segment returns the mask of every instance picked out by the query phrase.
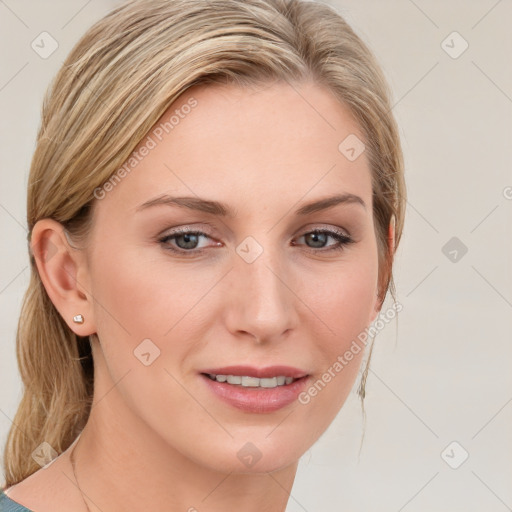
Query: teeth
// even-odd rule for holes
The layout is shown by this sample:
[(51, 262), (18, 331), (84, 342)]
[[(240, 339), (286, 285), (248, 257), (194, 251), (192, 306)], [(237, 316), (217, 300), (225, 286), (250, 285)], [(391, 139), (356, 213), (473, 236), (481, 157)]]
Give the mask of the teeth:
[(271, 378), (263, 378), (259, 379), (259, 383), (261, 387), (270, 388), (272, 388), (277, 387), (278, 383), (277, 381), (277, 377), (273, 377)]
[(247, 387), (259, 387), (260, 383), (260, 379), (258, 378), (251, 377), (247, 376), (242, 376), (241, 378), (241, 382), (242, 386)]
[(291, 377), (279, 376), (268, 378), (258, 378), (250, 376), (219, 375), (212, 374), (208, 374), (211, 379), (222, 383), (226, 382), (235, 385), (240, 385), (244, 387), (251, 387), (274, 388), (280, 386), (291, 384), (295, 379)]

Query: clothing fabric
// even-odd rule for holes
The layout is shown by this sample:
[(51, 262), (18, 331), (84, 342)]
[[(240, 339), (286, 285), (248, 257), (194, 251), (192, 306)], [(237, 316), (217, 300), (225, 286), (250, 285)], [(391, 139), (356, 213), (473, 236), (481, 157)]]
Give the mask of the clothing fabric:
[(11, 499), (4, 493), (3, 487), (0, 491), (0, 512), (32, 512), (31, 510), (25, 507)]

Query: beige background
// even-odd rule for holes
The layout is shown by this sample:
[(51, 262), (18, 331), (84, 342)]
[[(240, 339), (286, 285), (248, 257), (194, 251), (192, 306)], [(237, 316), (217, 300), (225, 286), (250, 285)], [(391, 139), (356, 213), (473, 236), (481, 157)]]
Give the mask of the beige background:
[[(399, 317), (379, 334), (367, 386), (366, 431), (362, 452), (358, 455), (362, 418), (355, 390), (326, 434), (302, 459), (287, 511), (470, 511), (486, 512), (512, 510), (511, 422), (512, 418), (512, 338), (512, 74), (510, 55), (512, 48), (512, 3), (507, 0), (414, 0), (330, 0), (378, 56), (394, 92), (394, 112), (401, 127), (409, 197), (405, 232), (396, 265), (398, 297), (404, 308)], [(0, 441), (3, 445), (22, 390), (16, 365), (14, 337), (21, 299), (29, 279), (25, 221), (26, 184), (44, 90), (78, 37), (98, 18), (118, 2), (102, 0), (33, 1), (0, 0), (0, 125)], [(60, 47), (46, 60), (31, 49), (31, 42), (45, 30), (57, 40)], [(460, 463), (464, 449), (470, 457), (455, 470), (446, 463)], [(451, 57), (462, 50), (465, 40), (470, 46), (456, 58)], [(453, 236), (457, 245), (442, 249)], [(444, 459), (441, 454), (453, 440), (459, 444), (446, 450)], [(460, 243), (469, 249), (461, 258)]]

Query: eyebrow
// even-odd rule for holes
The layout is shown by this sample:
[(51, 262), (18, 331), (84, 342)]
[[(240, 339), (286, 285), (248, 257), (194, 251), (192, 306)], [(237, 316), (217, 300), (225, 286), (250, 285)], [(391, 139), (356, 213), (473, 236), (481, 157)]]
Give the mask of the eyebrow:
[[(137, 213), (153, 206), (162, 205), (174, 206), (203, 212), (224, 217), (235, 217), (236, 211), (232, 211), (228, 206), (220, 202), (191, 196), (175, 197), (164, 194), (139, 205), (136, 209)], [(323, 198), (308, 203), (302, 206), (295, 211), (295, 215), (304, 216), (316, 212), (328, 209), (340, 204), (359, 204), (366, 210), (366, 205), (362, 198), (352, 193), (345, 193)]]

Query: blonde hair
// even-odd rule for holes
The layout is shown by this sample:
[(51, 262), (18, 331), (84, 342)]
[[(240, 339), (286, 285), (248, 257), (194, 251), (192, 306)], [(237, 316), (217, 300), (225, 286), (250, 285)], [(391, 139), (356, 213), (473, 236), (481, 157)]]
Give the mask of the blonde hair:
[[(85, 238), (91, 227), (91, 211), (95, 201), (93, 191), (107, 181), (122, 165), (160, 117), (177, 98), (193, 85), (215, 83), (248, 86), (275, 80), (299, 81), (310, 80), (326, 87), (351, 109), (363, 132), (372, 175), (374, 220), (379, 254), (379, 276), (381, 305), (389, 289), (395, 298), (392, 268), (394, 252), (388, 249), (388, 225), (395, 218), (395, 248), (400, 241), (405, 213), (405, 190), (402, 155), (397, 127), (391, 111), (390, 92), (384, 76), (369, 49), (335, 10), (320, 3), (294, 0), (133, 0), (114, 10), (89, 29), (70, 53), (48, 91), (43, 105), (42, 120), (29, 176), (27, 214), (29, 234), (38, 219), (51, 218), (61, 223), (75, 240)], [(31, 279), (23, 303), (17, 331), (16, 346), (19, 369), (24, 386), (23, 395), (7, 439), (4, 455), (6, 487), (16, 484), (41, 468), (30, 455), (44, 440), (59, 453), (67, 449), (86, 424), (90, 410), (94, 385), (93, 362), (88, 338), (77, 337), (67, 326), (49, 298), (39, 276), (34, 258), (30, 253)], [(359, 391), (363, 399), (368, 364)]]

